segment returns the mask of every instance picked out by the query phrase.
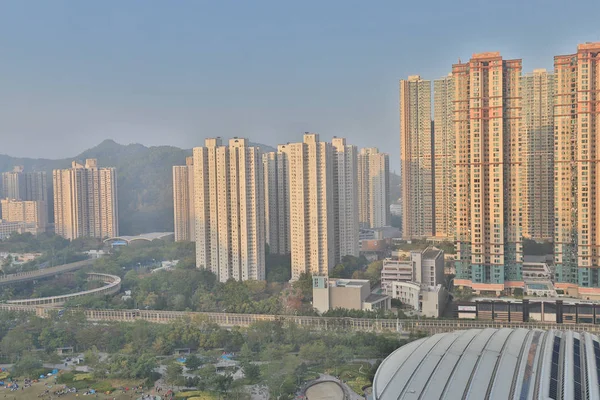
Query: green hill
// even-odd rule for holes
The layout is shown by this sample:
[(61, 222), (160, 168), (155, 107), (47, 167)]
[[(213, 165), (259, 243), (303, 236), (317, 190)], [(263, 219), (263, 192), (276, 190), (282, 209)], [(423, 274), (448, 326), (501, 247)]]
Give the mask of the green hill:
[[(17, 158), (5, 155), (0, 155), (0, 171), (10, 171), (16, 165), (23, 165), (26, 171), (48, 171), (50, 180), (52, 169), (68, 168), (73, 160), (84, 160), (88, 158), (97, 158), (100, 166), (109, 166), (117, 168), (117, 178), (118, 191), (120, 235), (133, 235), (146, 232), (159, 231), (173, 231), (172, 165), (184, 165), (185, 157), (191, 155), (191, 150), (182, 149), (170, 146), (159, 146), (147, 147), (140, 144), (121, 145), (111, 140), (106, 140), (95, 147), (87, 150), (72, 158), (56, 160), (45, 159)], [(260, 144), (251, 144), (260, 147), (265, 151), (274, 151), (272, 147)]]

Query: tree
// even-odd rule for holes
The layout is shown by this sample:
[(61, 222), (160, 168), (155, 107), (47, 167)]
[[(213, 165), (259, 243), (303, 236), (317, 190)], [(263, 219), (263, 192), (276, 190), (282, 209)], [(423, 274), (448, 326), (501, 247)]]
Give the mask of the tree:
[(303, 273), (299, 276), (298, 280), (293, 283), (293, 287), (299, 289), (304, 297), (304, 301), (312, 301), (312, 287), (313, 289), (312, 275), (309, 273)]
[(190, 355), (186, 360), (185, 364), (186, 368), (187, 368), (191, 370), (195, 370), (199, 368), (202, 364), (202, 361), (195, 355)]
[(246, 378), (250, 383), (251, 384), (257, 383), (260, 379), (261, 374), (259, 366), (255, 364), (249, 363), (244, 363), (242, 367), (244, 374)]
[(15, 376), (31, 376), (37, 372), (38, 370), (42, 368), (42, 361), (36, 356), (32, 354), (27, 354), (22, 356), (18, 362), (14, 365), (13, 370)]
[(381, 279), (381, 273), (383, 266), (383, 261), (375, 261), (371, 263), (370, 263), (367, 268), (365, 272), (365, 275), (366, 279), (369, 279), (371, 285), (373, 286), (377, 284)]
[(229, 390), (233, 382), (233, 377), (230, 375), (217, 375), (214, 380), (215, 388), (218, 392), (226, 394)]
[(175, 385), (180, 382), (182, 376), (183, 370), (183, 368), (179, 363), (175, 362), (171, 362), (168, 366), (167, 364), (166, 373), (166, 379), (169, 384), (174, 385)]

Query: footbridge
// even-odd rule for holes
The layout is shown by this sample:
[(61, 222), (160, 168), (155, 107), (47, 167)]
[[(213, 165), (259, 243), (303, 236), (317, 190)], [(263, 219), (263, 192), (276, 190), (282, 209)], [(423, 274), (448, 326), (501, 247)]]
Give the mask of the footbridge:
[(93, 259), (87, 259), (85, 260), (57, 266), (40, 269), (33, 271), (22, 272), (13, 274), (4, 275), (0, 276), (0, 286), (9, 285), (22, 282), (52, 277), (63, 273), (70, 272), (93, 265)]
[(87, 281), (101, 281), (106, 284), (99, 288), (78, 292), (69, 294), (47, 297), (11, 300), (7, 301), (5, 304), (27, 306), (35, 306), (52, 307), (61, 305), (70, 300), (80, 297), (94, 295), (111, 295), (119, 292), (121, 288), (121, 278), (114, 275), (93, 272), (87, 274)]
[[(586, 331), (592, 333), (600, 333), (600, 325), (588, 324), (562, 324), (546, 322), (507, 322), (487, 320), (425, 320), (403, 319), (371, 319), (270, 315), (219, 313), (186, 312), (130, 309), (126, 310), (104, 309), (75, 309), (71, 312), (83, 312), (88, 320), (98, 322), (102, 321), (131, 322), (142, 320), (154, 323), (172, 323), (184, 319), (202, 319), (216, 324), (224, 328), (231, 328), (235, 326), (247, 327), (256, 322), (263, 321), (280, 321), (284, 323), (293, 323), (313, 330), (334, 330), (408, 334), (424, 333), (428, 335), (458, 330), (496, 328), (519, 328), (548, 330), (553, 329), (580, 331)], [(0, 303), (0, 310), (34, 313), (41, 317), (49, 316), (52, 310), (57, 311), (59, 307), (44, 307), (29, 305)]]

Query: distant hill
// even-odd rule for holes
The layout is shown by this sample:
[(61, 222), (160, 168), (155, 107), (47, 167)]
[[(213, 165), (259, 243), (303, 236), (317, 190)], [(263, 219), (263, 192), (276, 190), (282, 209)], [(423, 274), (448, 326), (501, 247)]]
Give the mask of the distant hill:
[[(24, 158), (18, 158), (0, 154), (0, 171), (10, 171), (16, 165), (23, 165), (26, 171), (48, 171), (50, 181), (52, 169), (68, 168), (73, 160), (83, 161), (87, 158), (97, 158), (100, 166), (109, 166), (117, 168), (117, 178), (119, 210), (120, 235), (133, 235), (146, 232), (159, 231), (173, 231), (172, 165), (185, 165), (185, 157), (191, 155), (192, 151), (170, 146), (159, 146), (147, 147), (140, 144), (121, 145), (112, 140), (106, 140), (96, 146), (70, 158), (57, 160)], [(275, 151), (273, 147), (261, 144), (250, 144), (261, 148), (264, 152)]]

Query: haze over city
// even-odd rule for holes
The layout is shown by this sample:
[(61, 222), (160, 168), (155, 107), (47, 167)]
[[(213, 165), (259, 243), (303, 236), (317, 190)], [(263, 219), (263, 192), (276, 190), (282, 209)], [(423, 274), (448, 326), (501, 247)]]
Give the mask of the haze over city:
[(59, 1), (48, 2), (6, 1), (0, 5), (0, 46), (3, 50), (0, 121), (3, 143), (0, 153), (18, 156), (56, 158), (72, 156), (108, 137), (124, 144), (138, 142), (147, 145), (173, 145), (189, 149), (210, 136), (243, 136), (272, 146), (294, 140), (304, 131), (319, 132), (325, 139), (341, 135), (357, 146), (377, 146), (391, 153), (391, 170), (399, 170), (398, 114), (398, 80), (415, 73), (431, 80), (446, 75), (459, 57), (466, 61), (474, 52), (500, 51), (505, 58), (524, 58), (524, 71), (540, 68), (552, 69), (552, 56), (572, 52), (573, 44), (600, 39), (597, 25), (600, 3), (592, 0), (577, 1), (577, 7), (566, 6), (563, 1), (508, 1), (498, 2), (382, 2), (375, 5), (359, 1), (307, 2), (180, 2), (177, 7), (158, 1), (139, 3), (115, 1), (91, 2)]

